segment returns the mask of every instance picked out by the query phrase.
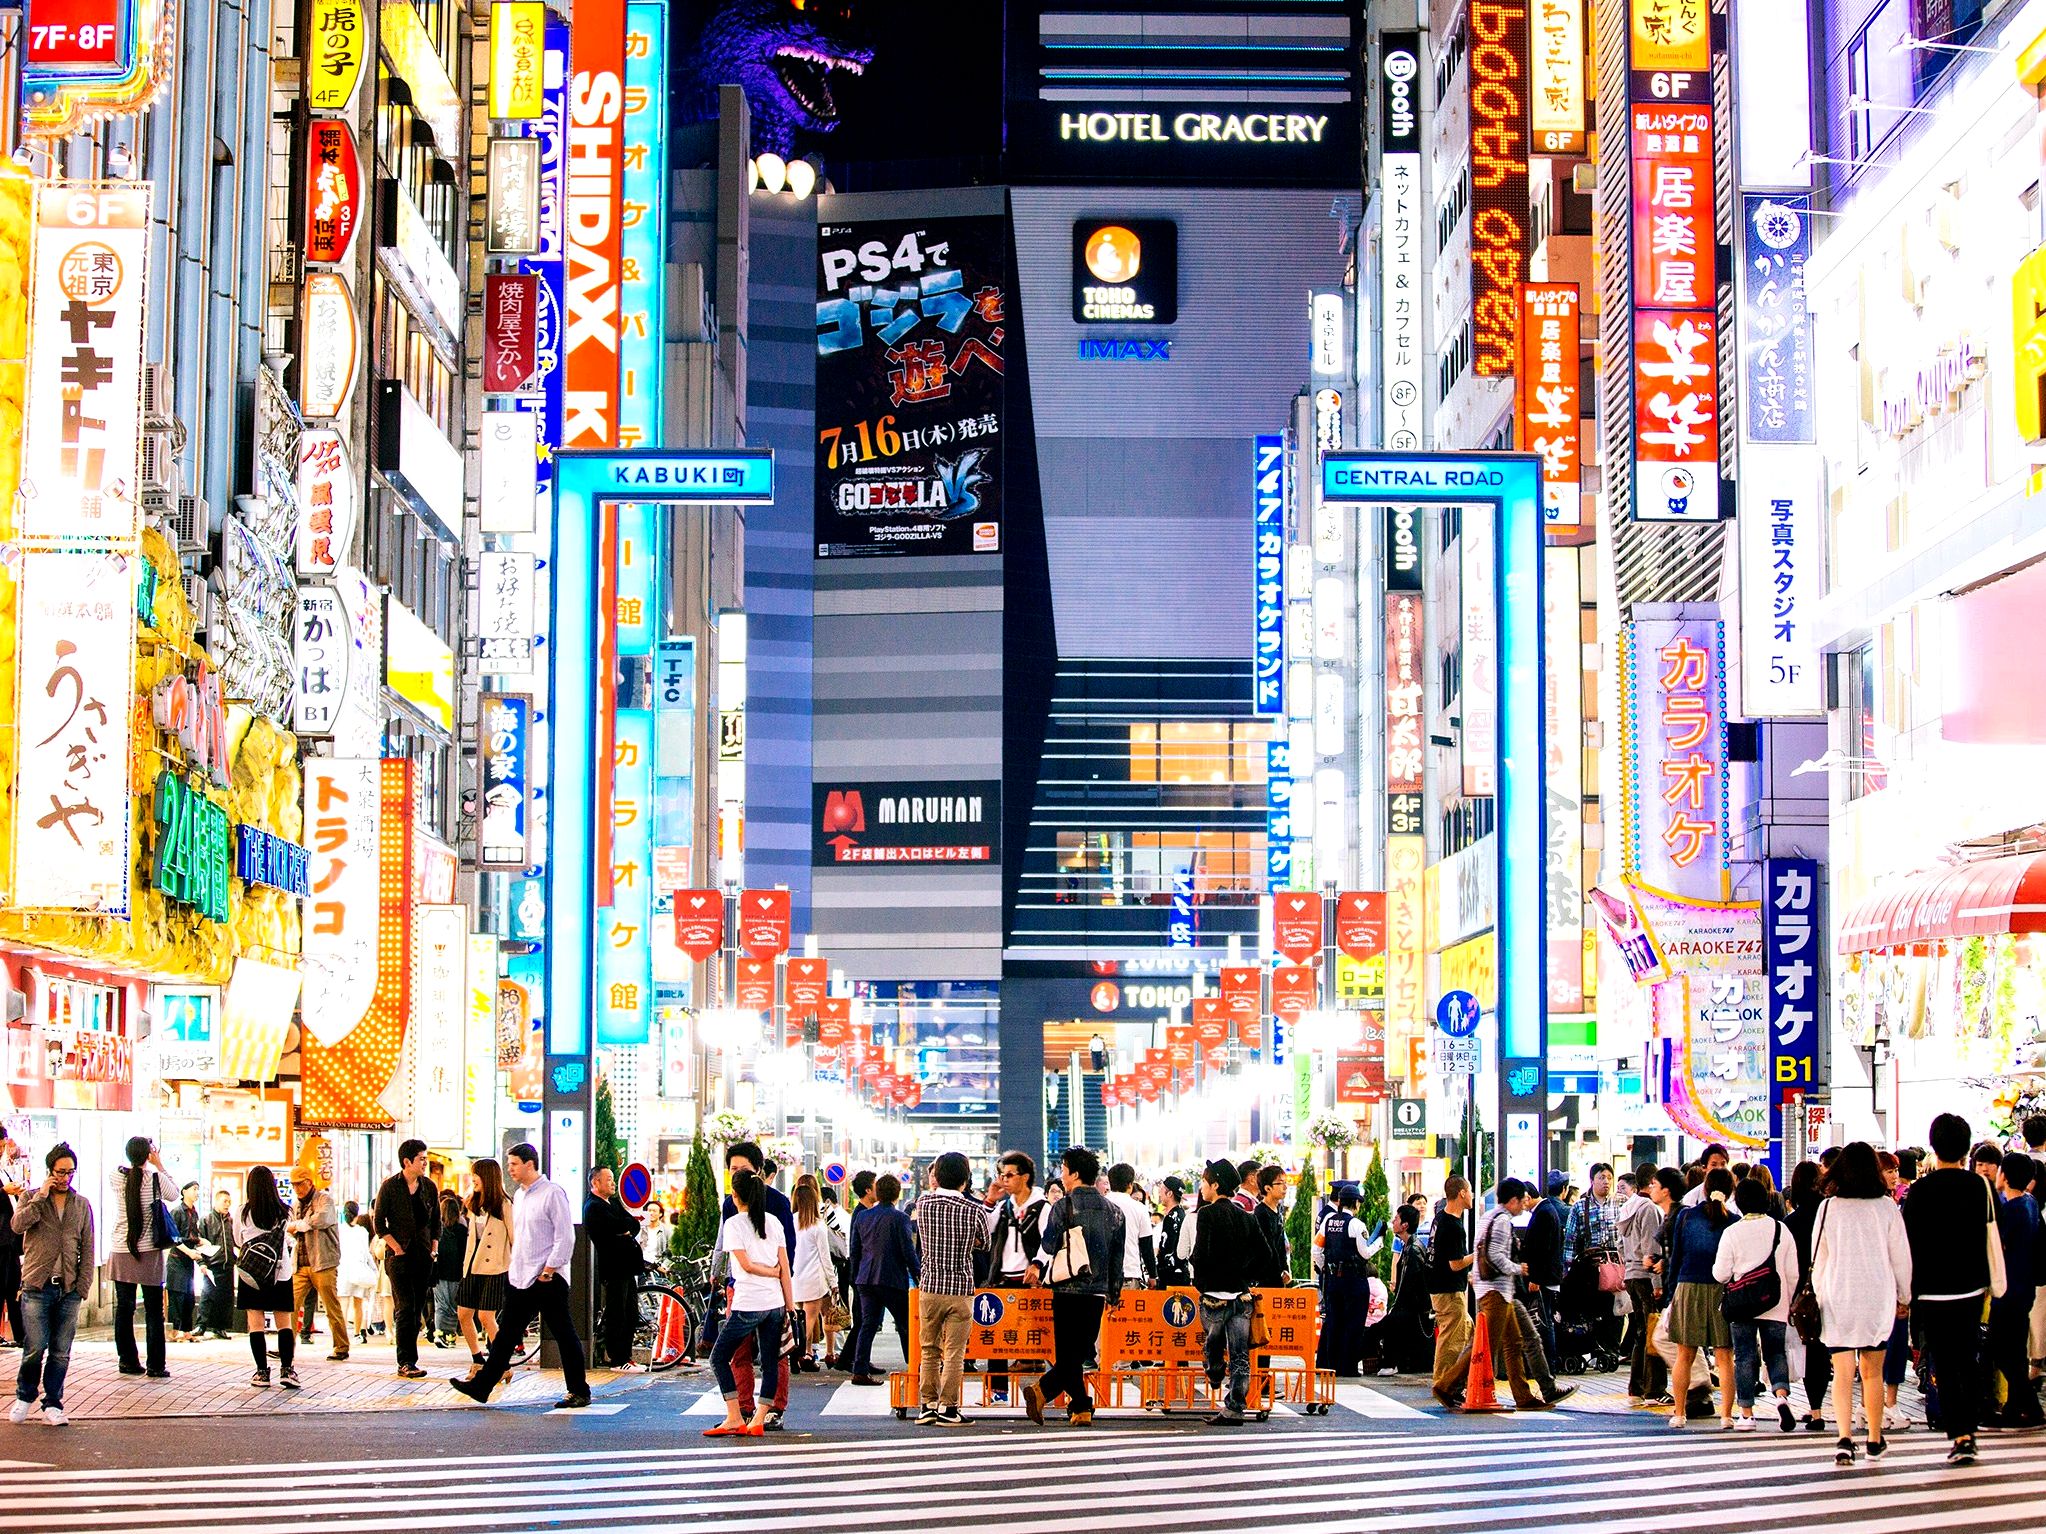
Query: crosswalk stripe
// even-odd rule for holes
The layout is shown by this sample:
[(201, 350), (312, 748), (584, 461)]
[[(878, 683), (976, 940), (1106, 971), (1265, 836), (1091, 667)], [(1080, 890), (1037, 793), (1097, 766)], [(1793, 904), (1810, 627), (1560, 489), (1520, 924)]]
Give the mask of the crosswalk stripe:
[[(1685, 1527), (1780, 1524), (1793, 1514), (1918, 1507), (1922, 1515), (1898, 1527), (1942, 1527), (1971, 1520), (1980, 1509), (1952, 1517), (1954, 1507), (2029, 1492), (2046, 1466), (2046, 1445), (1997, 1454), (1971, 1472), (1948, 1471), (1937, 1441), (1896, 1449), (1880, 1467), (1835, 1472), (1823, 1444), (1795, 1438), (1730, 1446), (1715, 1435), (1629, 1440), (1626, 1482), (1604, 1478), (1587, 1488), (1584, 1471), (1612, 1461), (1613, 1440), (1579, 1434), (1512, 1434), (1514, 1448), (1544, 1452), (1514, 1461), (1512, 1471), (1450, 1469), (1427, 1480), (1427, 1509), (1406, 1513), (1393, 1504), (1373, 1516), (1374, 1529), (1419, 1529), (1450, 1521), (1464, 1527), (1565, 1517), (1577, 1534), (1630, 1534), (1645, 1524)], [(673, 1528), (675, 1519), (717, 1517), (720, 1529), (763, 1531), (816, 1528), (815, 1498), (784, 1496), (786, 1486), (814, 1484), (797, 1455), (746, 1448), (615, 1477), (508, 1470), (495, 1460), (442, 1460), (431, 1485), (379, 1465), (374, 1474), (291, 1501), (254, 1466), (237, 1467), (234, 1494), (212, 1493), (181, 1476), (165, 1515), (188, 1518), (195, 1503), (208, 1507), (208, 1525), (164, 1525), (149, 1520), (167, 1494), (153, 1486), (110, 1498), (89, 1493), (91, 1475), (73, 1481), (77, 1495), (38, 1499), (38, 1521), (0, 1517), (0, 1528), (43, 1527), (61, 1508), (68, 1528), (217, 1530), (225, 1513), (245, 1505), (265, 1521), (237, 1527), (269, 1534), (340, 1530), (503, 1528), (524, 1517), (552, 1526)], [(1321, 1474), (1402, 1469), (1440, 1449), (1455, 1455), (1446, 1465), (1469, 1464), (1474, 1434), (1199, 1438), (1203, 1451), (1189, 1472), (1150, 1483), (1128, 1483), (1129, 1442), (1098, 1435), (1077, 1446), (1063, 1439), (1058, 1461), (1004, 1475), (1000, 1487), (1015, 1511), (995, 1500), (983, 1464), (961, 1458), (950, 1441), (878, 1464), (873, 1451), (900, 1443), (836, 1446), (838, 1465), (868, 1472), (833, 1496), (832, 1509), (866, 1527), (908, 1525), (924, 1531), (963, 1526), (988, 1534), (1041, 1522), (1042, 1497), (1092, 1470), (1118, 1481), (1115, 1502), (1090, 1512), (1087, 1527), (1104, 1531), (1153, 1527), (1162, 1512), (1186, 1528), (1217, 1526), (1282, 1504), (1289, 1530), (1355, 1529), (1355, 1491), (1324, 1490)], [(489, 1511), (443, 1513), (448, 1472), (462, 1465), (489, 1467), (488, 1485), (460, 1481), (464, 1501)], [(1717, 1496), (1735, 1486), (1765, 1485), (1776, 1494), (1764, 1499)], [(1703, 1511), (1673, 1512), (1689, 1492), (1704, 1504)], [(1318, 1480), (1302, 1487), (1286, 1477), (1312, 1469)]]
[(855, 1385), (848, 1379), (838, 1385), (822, 1409), (822, 1415), (835, 1417), (848, 1416), (885, 1416), (891, 1411), (890, 1400), (891, 1391), (887, 1388)]
[(1382, 1391), (1356, 1381), (1338, 1380), (1336, 1388), (1337, 1405), (1368, 1418), (1378, 1420), (1396, 1420), (1427, 1419), (1431, 1414), (1417, 1407), (1398, 1400)]

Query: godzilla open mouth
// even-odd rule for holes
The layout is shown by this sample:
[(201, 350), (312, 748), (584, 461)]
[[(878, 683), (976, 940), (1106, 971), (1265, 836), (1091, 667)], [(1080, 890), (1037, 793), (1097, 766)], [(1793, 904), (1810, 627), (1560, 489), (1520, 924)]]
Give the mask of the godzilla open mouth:
[(840, 110), (831, 82), (835, 72), (858, 76), (864, 73), (864, 61), (854, 58), (827, 54), (811, 49), (789, 46), (777, 50), (774, 67), (780, 82), (791, 98), (818, 124), (836, 123)]

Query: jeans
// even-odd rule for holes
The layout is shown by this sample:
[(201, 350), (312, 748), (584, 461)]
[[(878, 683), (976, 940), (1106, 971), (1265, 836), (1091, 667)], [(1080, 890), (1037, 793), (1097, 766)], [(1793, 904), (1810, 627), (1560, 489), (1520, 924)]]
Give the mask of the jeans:
[(433, 1293), (433, 1334), (444, 1337), (455, 1335), (458, 1331), (457, 1308), (457, 1296), (459, 1288), (459, 1279), (437, 1279)]
[(862, 1284), (857, 1286), (860, 1300), (851, 1358), (852, 1372), (859, 1376), (872, 1374), (871, 1349), (883, 1320), (892, 1316), (906, 1359), (910, 1352), (908, 1317), (908, 1292), (906, 1288)]
[(1545, 1343), (1541, 1327), (1542, 1302), (1538, 1299), (1516, 1299), (1513, 1308), (1520, 1332), (1520, 1351), (1523, 1373), (1538, 1389), (1545, 1399), (1552, 1399), (1558, 1394), (1553, 1368), (1553, 1352)]
[(760, 1382), (762, 1393), (771, 1396), (779, 1383), (781, 1369), (780, 1344), (784, 1328), (784, 1310), (778, 1308), (768, 1311), (731, 1311), (725, 1318), (712, 1351), (710, 1362), (722, 1396), (727, 1402), (738, 1400), (740, 1393), (731, 1360), (742, 1343), (759, 1336), (755, 1351), (760, 1363)]
[(1953, 1300), (1915, 1300), (1912, 1307), (1932, 1381), (1927, 1396), (1928, 1414), (1935, 1415), (1949, 1440), (1973, 1435), (1978, 1428), (1981, 1386), (1980, 1359), (1982, 1301), (1979, 1297)]
[(34, 1403), (39, 1382), (44, 1406), (61, 1408), (63, 1388), (82, 1297), (54, 1282), (34, 1290), (24, 1290), (21, 1295), (23, 1356), (17, 1373), (16, 1399)]
[(1222, 1408), (1224, 1415), (1241, 1417), (1245, 1409), (1249, 1375), (1252, 1300), (1247, 1297), (1216, 1301), (1202, 1297), (1200, 1310), (1204, 1331), (1204, 1360), (1211, 1389), (1222, 1386), (1226, 1353), (1227, 1389)]
[(1787, 1398), (1791, 1382), (1786, 1349), (1786, 1322), (1769, 1320), (1735, 1321), (1729, 1323), (1733, 1345), (1737, 1402), (1743, 1410), (1751, 1409), (1760, 1395), (1762, 1370), (1765, 1362), (1769, 1384)]
[(569, 1308), (570, 1291), (567, 1279), (558, 1275), (523, 1288), (508, 1283), (506, 1302), (498, 1317), (498, 1328), (483, 1365), (473, 1379), (487, 1396), (507, 1371), (513, 1351), (536, 1316), (543, 1321), (559, 1352), (567, 1394), (588, 1398), (585, 1354)]
[(162, 1286), (115, 1282), (114, 1338), (120, 1367), (131, 1373), (144, 1366), (138, 1357), (134, 1332), (134, 1318), (137, 1288), (141, 1288), (145, 1323), (145, 1344), (148, 1373), (161, 1375), (166, 1369), (165, 1334), (165, 1292)]
[(938, 1294), (922, 1291), (919, 1305), (920, 1405), (929, 1406), (935, 1404), (955, 1409), (959, 1406), (964, 1359), (970, 1331), (972, 1295)]
[(1098, 1293), (1070, 1292), (1054, 1289), (1052, 1297), (1054, 1352), (1053, 1367), (1039, 1378), (1039, 1387), (1047, 1402), (1062, 1393), (1068, 1397), (1069, 1413), (1092, 1413), (1093, 1406), (1085, 1375), (1092, 1363), (1107, 1297)]
[(1650, 1345), (1650, 1333), (1656, 1308), (1654, 1282), (1647, 1278), (1634, 1278), (1625, 1281), (1632, 1308), (1626, 1319), (1627, 1328), (1624, 1346), (1630, 1362), (1629, 1395), (1644, 1400), (1667, 1392), (1667, 1370), (1660, 1356)]

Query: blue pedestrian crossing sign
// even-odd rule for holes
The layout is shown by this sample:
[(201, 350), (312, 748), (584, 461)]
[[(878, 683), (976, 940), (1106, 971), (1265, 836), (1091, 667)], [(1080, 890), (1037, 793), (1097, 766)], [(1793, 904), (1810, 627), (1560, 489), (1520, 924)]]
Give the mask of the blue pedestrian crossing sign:
[(1195, 1306), (1191, 1299), (1181, 1294), (1167, 1295), (1163, 1304), (1162, 1313), (1166, 1324), (1174, 1328), (1184, 1328), (1191, 1325), (1195, 1318)]
[(1439, 1001), (1436, 1015), (1438, 1024), (1444, 1033), (1454, 1038), (1467, 1038), (1475, 1033), (1480, 1022), (1481, 1009), (1474, 995), (1465, 990), (1454, 990), (1444, 994)]
[(994, 1293), (983, 1291), (976, 1295), (973, 1302), (973, 1319), (978, 1326), (988, 1327), (998, 1325), (1004, 1316), (1006, 1307), (1002, 1299)]

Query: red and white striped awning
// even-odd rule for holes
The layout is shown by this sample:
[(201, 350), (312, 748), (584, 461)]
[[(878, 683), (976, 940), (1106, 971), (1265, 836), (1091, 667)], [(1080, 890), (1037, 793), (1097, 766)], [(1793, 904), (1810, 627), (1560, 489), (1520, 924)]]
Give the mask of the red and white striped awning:
[(2046, 853), (2000, 857), (1911, 875), (1852, 907), (1842, 923), (1838, 945), (1840, 953), (1920, 951), (1933, 942), (1977, 936), (2046, 931)]

